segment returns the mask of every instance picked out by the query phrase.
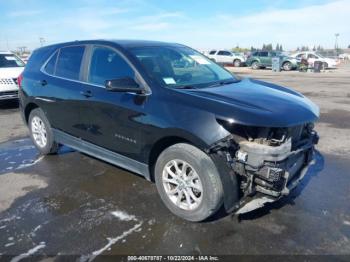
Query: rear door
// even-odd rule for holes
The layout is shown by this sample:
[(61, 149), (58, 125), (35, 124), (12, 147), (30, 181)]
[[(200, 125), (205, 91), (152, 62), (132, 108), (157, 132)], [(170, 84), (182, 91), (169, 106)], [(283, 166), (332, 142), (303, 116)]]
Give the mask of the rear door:
[(261, 51), (260, 53), (259, 51), (260, 64), (263, 66), (268, 66), (269, 62), (269, 58), (270, 59), (267, 51)]
[(41, 71), (44, 73), (42, 78), (35, 83), (39, 95), (36, 99), (40, 100), (40, 103), (45, 105), (42, 107), (47, 115), (52, 126), (74, 136), (81, 137), (80, 112), (80, 103), (83, 98), (82, 94), (84, 87), (81, 81), (81, 70), (86, 47), (83, 45), (77, 45), (75, 46), (69, 46), (58, 49), (51, 57)]
[(217, 54), (217, 62), (226, 63), (232, 63), (232, 54), (230, 52), (221, 50)]
[(128, 77), (135, 78), (135, 72), (118, 51), (106, 46), (92, 46), (90, 53), (90, 64), (88, 68), (84, 86), (85, 90), (91, 96), (87, 96), (82, 104), (82, 120), (84, 128), (84, 139), (94, 144), (110, 150), (135, 159), (139, 156), (139, 147), (141, 143), (139, 140), (140, 129), (143, 126), (136, 120), (142, 115), (142, 111), (144, 104), (140, 102), (139, 98), (136, 94), (123, 92), (113, 92), (106, 90), (105, 85), (106, 80), (109, 80)]

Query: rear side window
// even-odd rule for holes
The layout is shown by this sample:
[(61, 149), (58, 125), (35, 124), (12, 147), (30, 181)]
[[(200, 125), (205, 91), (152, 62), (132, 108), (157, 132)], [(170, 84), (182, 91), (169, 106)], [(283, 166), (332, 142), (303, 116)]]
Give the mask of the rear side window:
[(232, 54), (230, 52), (226, 51), (220, 51), (219, 50), (218, 55), (230, 56)]
[(216, 52), (216, 50), (213, 50), (209, 52), (210, 55), (214, 55)]
[(56, 65), (55, 75), (57, 76), (66, 78), (74, 80), (78, 80), (79, 78), (81, 64), (85, 48), (84, 46), (72, 46), (70, 47), (65, 47), (60, 49)]
[(55, 71), (56, 62), (57, 60), (58, 52), (56, 51), (55, 53), (50, 59), (47, 63), (44, 69), (46, 73), (53, 75), (54, 75)]
[(125, 60), (118, 54), (113, 50), (109, 48), (103, 47), (95, 47), (92, 55), (89, 73), (88, 81), (93, 84), (104, 85), (106, 80), (110, 80), (128, 77), (134, 78), (135, 74), (133, 70)]
[(268, 56), (268, 52), (260, 52), (259, 56), (262, 57), (267, 57)]

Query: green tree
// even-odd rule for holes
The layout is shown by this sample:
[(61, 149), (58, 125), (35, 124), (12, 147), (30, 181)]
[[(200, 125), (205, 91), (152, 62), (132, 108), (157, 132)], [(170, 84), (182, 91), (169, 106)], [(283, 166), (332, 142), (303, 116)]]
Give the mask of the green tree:
[(283, 51), (282, 43), (281, 45), (280, 43), (280, 47), (279, 51)]
[(312, 51), (316, 51), (316, 46), (314, 46), (312, 50)]
[(274, 50), (279, 51), (280, 50), (280, 46), (277, 42), (276, 49)]
[(348, 48), (350, 48), (350, 44), (349, 43)]
[(273, 49), (273, 48), (272, 44), (267, 44), (265, 47), (267, 51), (272, 51)]

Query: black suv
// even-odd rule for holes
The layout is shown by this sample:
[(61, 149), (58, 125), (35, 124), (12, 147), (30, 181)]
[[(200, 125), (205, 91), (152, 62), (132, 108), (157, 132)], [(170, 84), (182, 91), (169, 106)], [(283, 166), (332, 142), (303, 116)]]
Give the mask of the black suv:
[(93, 40), (72, 42), (43, 47), (34, 51), (22, 75), (19, 79), (21, 112), (35, 145), (42, 154), (55, 154), (62, 144), (144, 176), (148, 180), (155, 182), (160, 195), (165, 204), (173, 213), (187, 220), (200, 221), (212, 216), (223, 204), (227, 212), (244, 213), (276, 200), (289, 193), (305, 174), (313, 159), (314, 145), (318, 138), (313, 126), (319, 115), (318, 107), (302, 95), (290, 89), (257, 80), (240, 79), (196, 51), (183, 45), (148, 41), (115, 41)]

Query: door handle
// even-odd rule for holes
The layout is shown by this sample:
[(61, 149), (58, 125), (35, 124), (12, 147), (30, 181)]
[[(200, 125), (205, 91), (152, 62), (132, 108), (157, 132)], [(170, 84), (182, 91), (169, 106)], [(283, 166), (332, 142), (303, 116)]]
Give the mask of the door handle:
[(92, 92), (89, 90), (85, 91), (81, 91), (80, 94), (87, 98), (92, 97)]

